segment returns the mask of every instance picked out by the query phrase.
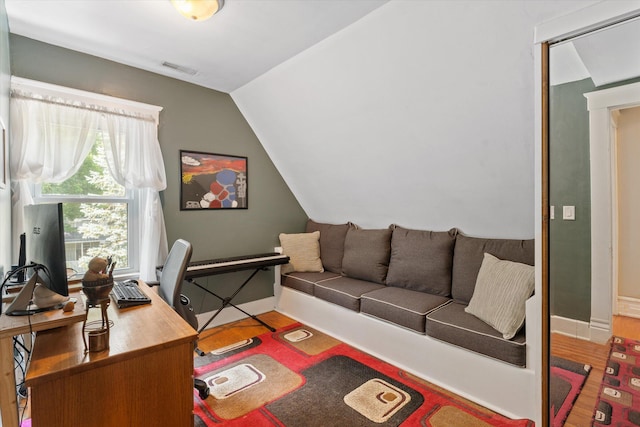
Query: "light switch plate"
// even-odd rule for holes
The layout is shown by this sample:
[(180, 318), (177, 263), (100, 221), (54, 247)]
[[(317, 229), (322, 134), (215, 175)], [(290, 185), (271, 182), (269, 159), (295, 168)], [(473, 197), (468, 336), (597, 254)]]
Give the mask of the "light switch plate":
[(550, 218), (551, 220), (555, 219), (555, 206), (551, 205), (550, 208)]
[(563, 220), (575, 220), (575, 206), (563, 206)]

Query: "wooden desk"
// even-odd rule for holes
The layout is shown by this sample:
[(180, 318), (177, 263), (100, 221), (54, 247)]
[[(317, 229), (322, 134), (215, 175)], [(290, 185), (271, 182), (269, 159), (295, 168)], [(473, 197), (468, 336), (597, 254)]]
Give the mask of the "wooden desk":
[(83, 324), (76, 324), (53, 330), (38, 333), (27, 377), (27, 385), (31, 387), (31, 411), (33, 427), (105, 426), (144, 425), (193, 426), (193, 350), (197, 334), (154, 290), (143, 285), (143, 290), (153, 299), (151, 304), (119, 310), (112, 302), (107, 313), (114, 324), (110, 331), (110, 348), (102, 352), (85, 354), (81, 331)]
[[(65, 313), (60, 309), (39, 313), (29, 316), (8, 316), (4, 314), (0, 315), (0, 374), (2, 379), (0, 383), (0, 409), (2, 417), (2, 425), (6, 427), (18, 427), (19, 423), (18, 419), (15, 374), (13, 354), (13, 337), (20, 335), (64, 326), (83, 321), (85, 317), (85, 308), (80, 299), (72, 312)], [(3, 304), (3, 314), (9, 304)]]

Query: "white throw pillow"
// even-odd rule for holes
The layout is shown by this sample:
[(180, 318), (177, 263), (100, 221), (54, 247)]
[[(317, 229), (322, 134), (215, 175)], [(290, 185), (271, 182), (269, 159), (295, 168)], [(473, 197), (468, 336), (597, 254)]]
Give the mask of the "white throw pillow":
[(279, 236), (281, 246), (285, 255), (289, 256), (290, 260), (288, 264), (283, 265), (281, 269), (281, 273), (288, 273), (293, 271), (302, 272), (322, 272), (324, 271), (320, 255), (320, 247), (319, 242), (320, 232), (316, 231), (311, 233), (286, 234), (282, 233)]
[(478, 274), (473, 295), (465, 311), (479, 318), (503, 334), (504, 339), (512, 339), (523, 325), (525, 318), (525, 302), (532, 295), (535, 286), (534, 267), (529, 265), (505, 260), (501, 260), (490, 254), (485, 253), (481, 267)]

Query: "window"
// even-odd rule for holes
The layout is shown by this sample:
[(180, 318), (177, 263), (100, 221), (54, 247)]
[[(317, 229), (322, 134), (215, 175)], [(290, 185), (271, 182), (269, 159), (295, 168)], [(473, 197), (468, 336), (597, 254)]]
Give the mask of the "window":
[[(117, 274), (137, 274), (143, 280), (156, 280), (156, 266), (163, 263), (168, 251), (166, 233), (159, 192), (166, 188), (166, 176), (157, 133), (160, 107), (20, 78), (12, 76), (10, 97), (12, 140), (10, 147), (11, 169), (11, 183), (14, 199), (12, 210), (13, 242), (23, 230), (23, 209), (27, 204), (43, 202), (62, 202), (65, 215), (66, 251), (68, 265), (83, 276), (88, 260), (95, 256), (115, 257)], [(17, 247), (14, 243), (14, 253), (17, 257)]]
[(134, 191), (126, 189), (115, 181), (108, 168), (104, 140), (109, 137), (106, 133), (98, 132), (90, 152), (76, 173), (60, 183), (44, 183), (34, 185), (34, 202), (39, 203), (63, 203), (65, 238), (65, 251), (67, 262), (67, 267), (81, 277), (88, 268), (88, 262), (95, 256), (106, 257), (111, 255), (116, 263), (116, 273), (121, 274), (138, 272), (138, 260), (136, 243), (138, 239), (138, 214)]

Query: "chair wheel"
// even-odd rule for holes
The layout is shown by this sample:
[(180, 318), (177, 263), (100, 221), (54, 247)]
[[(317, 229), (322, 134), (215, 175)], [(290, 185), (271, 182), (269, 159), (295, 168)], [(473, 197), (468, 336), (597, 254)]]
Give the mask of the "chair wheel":
[(202, 400), (204, 400), (208, 397), (210, 393), (210, 390), (205, 381), (199, 379), (195, 379), (194, 381), (194, 385), (197, 390), (198, 390), (199, 396)]
[(209, 394), (209, 388), (208, 388), (204, 390), (199, 390), (199, 396), (201, 400), (205, 400), (208, 398)]

